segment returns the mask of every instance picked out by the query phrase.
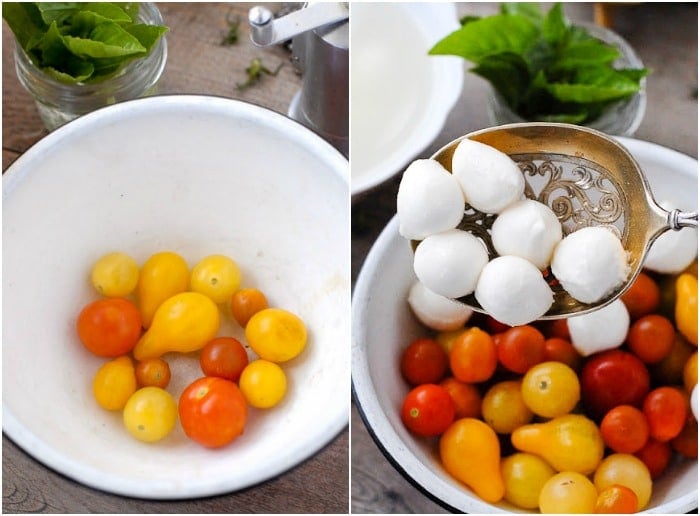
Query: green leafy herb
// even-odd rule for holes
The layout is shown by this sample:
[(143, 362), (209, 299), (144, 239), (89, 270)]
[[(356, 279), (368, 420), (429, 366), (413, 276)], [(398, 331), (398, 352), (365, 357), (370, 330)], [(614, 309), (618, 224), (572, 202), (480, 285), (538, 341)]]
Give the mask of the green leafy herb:
[(57, 80), (68, 83), (83, 83), (100, 81), (115, 74), (128, 62), (146, 56), (168, 29), (166, 26), (145, 24), (138, 21), (139, 3), (77, 2), (13, 3), (3, 2), (2, 15), (15, 36), (17, 42), (36, 66)]
[(232, 45), (238, 43), (239, 33), (239, 28), (241, 21), (240, 16), (236, 16), (235, 18), (231, 19), (227, 16), (226, 20), (229, 27), (227, 34), (224, 37), (221, 42), (222, 46)]
[(282, 67), (284, 63), (280, 63), (274, 71), (264, 66), (262, 62), (259, 58), (253, 58), (249, 66), (245, 70), (248, 76), (247, 80), (243, 83), (238, 83), (237, 86), (240, 91), (254, 84), (261, 79), (263, 74), (267, 75), (276, 76), (279, 71)]
[(543, 12), (537, 3), (502, 3), (499, 14), (486, 17), (463, 17), (461, 27), (438, 42), (430, 51), (430, 55), (456, 55), (474, 63), (470, 71), (488, 80), (513, 111), (528, 120), (540, 120), (576, 123), (587, 123), (598, 117), (612, 104), (628, 98), (639, 91), (641, 81), (648, 73), (648, 69), (617, 69), (612, 65), (621, 55), (617, 48), (593, 37), (582, 27), (573, 26), (564, 14), (561, 3), (555, 3), (547, 13)]

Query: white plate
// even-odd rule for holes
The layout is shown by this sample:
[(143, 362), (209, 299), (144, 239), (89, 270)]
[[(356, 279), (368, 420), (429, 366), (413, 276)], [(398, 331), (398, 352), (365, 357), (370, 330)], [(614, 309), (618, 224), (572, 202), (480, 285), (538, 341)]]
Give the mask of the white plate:
[(350, 138), (351, 166), (351, 187), (353, 198), (389, 179), (430, 144), (439, 133), (461, 92), (464, 78), (464, 59), (452, 56), (429, 56), (428, 52), (436, 42), (460, 27), (455, 4), (438, 2), (428, 3), (390, 3), (360, 2), (352, 4), (350, 29), (351, 39), (351, 134)]
[[(340, 153), (303, 126), (277, 113), (242, 102), (205, 96), (163, 96), (123, 103), (89, 114), (55, 131), (22, 155), (3, 176), (3, 429), (12, 440), (44, 464), (80, 482), (113, 493), (144, 498), (171, 499), (213, 495), (241, 489), (278, 475), (314, 454), (347, 426), (349, 409), (349, 310), (350, 300), (348, 163)], [(90, 266), (101, 254), (114, 249), (130, 253), (141, 263), (151, 254), (166, 248), (180, 253), (192, 265), (207, 254), (220, 253), (233, 257), (241, 266), (244, 286), (255, 286), (265, 291), (271, 304), (296, 312), (306, 323), (310, 334), (306, 351), (284, 366), (290, 384), (283, 404), (266, 411), (252, 409), (244, 435), (223, 449), (208, 450), (188, 439), (179, 426), (164, 441), (149, 445), (133, 440), (121, 425), (120, 414), (101, 411), (91, 395), (91, 380), (103, 360), (89, 354), (77, 339), (74, 323), (81, 307), (96, 297), (88, 282)], [(202, 375), (196, 356), (167, 356), (174, 374), (169, 390), (176, 398), (187, 383)], [(230, 317), (219, 334), (244, 335)]]
[[(352, 372), (353, 388), (362, 416), (375, 440), (398, 470), (435, 500), (451, 509), (465, 513), (523, 512), (504, 502), (494, 505), (485, 503), (444, 471), (435, 455), (434, 442), (416, 439), (405, 428), (400, 419), (400, 406), (407, 389), (396, 364), (402, 348), (415, 338), (429, 333), (413, 317), (406, 301), (409, 288), (415, 279), (412, 267), (412, 254), (409, 243), (398, 234), (398, 221), (395, 216), (382, 232), (370, 251), (358, 277), (353, 294), (352, 333)], [(658, 145), (627, 138), (619, 138), (641, 165), (657, 199), (667, 199), (683, 209), (697, 209), (697, 160)], [(660, 480), (656, 481), (648, 512), (683, 513), (697, 507), (697, 462), (687, 460), (671, 467)]]

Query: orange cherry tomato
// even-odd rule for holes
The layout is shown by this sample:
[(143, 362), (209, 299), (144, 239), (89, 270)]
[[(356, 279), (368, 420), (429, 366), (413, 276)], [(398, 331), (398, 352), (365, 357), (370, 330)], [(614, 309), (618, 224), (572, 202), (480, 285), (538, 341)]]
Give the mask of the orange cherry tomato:
[(638, 504), (637, 496), (634, 491), (626, 486), (616, 484), (602, 489), (598, 495), (594, 509), (594, 513), (607, 514), (629, 514), (637, 512)]
[(630, 287), (621, 297), (622, 302), (624, 303), (630, 315), (631, 319), (636, 319), (644, 315), (652, 313), (656, 311), (660, 304), (660, 289), (656, 282), (645, 272), (641, 272), (637, 277)]
[(659, 362), (667, 356), (672, 350), (676, 336), (676, 331), (671, 321), (665, 317), (657, 314), (651, 314), (642, 316), (631, 324), (627, 337), (627, 343), (631, 351), (647, 364)]
[(545, 351), (545, 338), (543, 334), (533, 326), (529, 325), (511, 327), (503, 332), (497, 346), (498, 360), (505, 368), (513, 372), (522, 374), (526, 372), (533, 366), (544, 361)]
[(171, 378), (171, 373), (170, 368), (167, 362), (161, 358), (149, 358), (138, 362), (136, 366), (135, 371), (137, 382), (140, 387), (154, 386), (164, 389), (168, 386)]
[(607, 446), (616, 452), (623, 453), (634, 453), (642, 449), (649, 437), (649, 426), (643, 412), (637, 408), (630, 405), (619, 405), (608, 411), (601, 421), (600, 426), (601, 435)]
[(472, 327), (460, 335), (455, 341), (450, 351), (449, 360), (451, 371), (458, 380), (468, 383), (482, 382), (488, 380), (496, 370), (498, 363), (497, 350), (493, 339), (488, 333), (476, 327)]
[(249, 357), (243, 345), (236, 339), (232, 337), (218, 337), (208, 342), (202, 349), (200, 355), (200, 366), (205, 376), (220, 377), (234, 382), (238, 381), (243, 370), (249, 362)]
[(232, 296), (230, 306), (231, 314), (241, 327), (245, 327), (248, 321), (254, 314), (263, 309), (268, 308), (268, 302), (263, 292), (255, 288), (243, 288), (235, 292)]
[(475, 385), (462, 382), (453, 377), (447, 377), (439, 384), (448, 391), (455, 405), (455, 419), (466, 417), (480, 417), (481, 413), (482, 397), (479, 389)]
[(221, 447), (231, 442), (243, 433), (247, 420), (247, 406), (245, 398), (236, 384), (226, 379), (214, 377), (203, 377), (191, 383), (182, 393), (179, 400), (178, 411), (182, 427), (186, 435), (203, 446), (211, 448)]
[(583, 362), (583, 358), (580, 354), (574, 347), (570, 340), (559, 337), (551, 337), (545, 340), (544, 353), (544, 361), (556, 361), (561, 362), (569, 366), (575, 371), (579, 371)]
[(80, 340), (87, 349), (96, 355), (102, 357), (119, 357), (131, 351), (138, 341), (141, 335), (142, 327), (141, 317), (138, 308), (131, 302), (123, 298), (104, 298), (90, 303), (83, 308), (77, 319), (77, 330)]
[(438, 383), (446, 374), (448, 367), (448, 356), (445, 350), (436, 340), (428, 338), (419, 338), (410, 343), (404, 350), (401, 357), (400, 366), (400, 370), (404, 379), (410, 384), (415, 386), (425, 383)]
[(648, 393), (643, 402), (642, 410), (646, 417), (649, 424), (650, 432), (651, 437), (661, 441), (669, 441), (678, 435), (682, 430), (686, 422), (689, 403), (686, 395), (678, 388), (667, 386), (662, 386), (654, 389)]
[(670, 441), (671, 447), (680, 454), (686, 457), (697, 459), (698, 455), (698, 425), (697, 421), (693, 415), (689, 414), (686, 420), (686, 423), (680, 433)]
[(662, 442), (650, 437), (642, 448), (634, 454), (638, 458), (644, 462), (648, 469), (652, 479), (658, 478), (665, 470), (669, 463), (672, 456), (672, 449), (669, 442)]

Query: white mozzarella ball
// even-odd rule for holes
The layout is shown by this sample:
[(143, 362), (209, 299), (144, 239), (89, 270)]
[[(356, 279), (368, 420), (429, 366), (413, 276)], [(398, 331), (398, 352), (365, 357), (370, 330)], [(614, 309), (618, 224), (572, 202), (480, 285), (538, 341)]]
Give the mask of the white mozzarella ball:
[(492, 226), (492, 242), (496, 251), (501, 255), (514, 255), (528, 260), (541, 270), (546, 269), (550, 262), (554, 248), (563, 238), (561, 223), (549, 206), (531, 199), (524, 199), (509, 206), (498, 215)]
[(594, 303), (603, 299), (609, 295), (625, 282), (630, 272), (627, 253), (618, 238), (609, 230), (603, 227), (585, 227), (566, 236), (555, 248), (551, 264), (552, 272), (567, 292), (578, 301), (586, 303)]
[(624, 342), (629, 329), (630, 317), (627, 309), (622, 300), (618, 299), (604, 307), (589, 313), (568, 318), (567, 322), (572, 344), (581, 355), (588, 356), (594, 353), (618, 347)]
[(431, 234), (441, 232), (456, 227), (462, 219), (465, 207), (465, 200), (459, 184), (454, 176), (435, 160), (429, 159), (421, 159), (411, 163), (405, 171), (400, 182), (397, 197), (397, 215), (399, 223), (399, 233), (406, 239), (420, 240)]
[(449, 331), (458, 329), (464, 326), (474, 312), (469, 307), (459, 302), (434, 293), (419, 281), (415, 281), (409, 290), (408, 299), (408, 303), (414, 314), (420, 322), (429, 328), (438, 331)]
[(458, 298), (469, 294), (473, 292), (482, 269), (488, 261), (488, 254), (485, 246), (481, 240), (468, 232), (457, 229), (452, 229), (441, 233), (430, 235), (419, 243), (414, 254), (414, 270), (417, 277), (427, 288), (440, 295), (450, 298)]
[(465, 138), (457, 146), (452, 157), (452, 172), (456, 177), (463, 190), (467, 203), (475, 209), (485, 213), (499, 213), (509, 205), (523, 198), (525, 183), (523, 175), (518, 166), (509, 156), (488, 145)]
[(480, 305), (495, 319), (505, 324), (516, 326), (529, 323), (539, 318), (546, 313), (553, 303), (553, 293), (548, 284), (544, 279), (540, 270), (527, 260), (514, 256), (500, 256), (490, 261), (483, 269), (476, 287), (475, 296)]
[(690, 402), (691, 410), (696, 420), (698, 420), (698, 411), (699, 407), (698, 396), (697, 383), (693, 388), (691, 392)]
[(653, 271), (664, 274), (678, 274), (687, 268), (695, 259), (698, 253), (698, 232), (697, 228), (686, 227), (679, 230), (668, 230), (657, 238), (652, 245), (644, 260), (644, 267)]

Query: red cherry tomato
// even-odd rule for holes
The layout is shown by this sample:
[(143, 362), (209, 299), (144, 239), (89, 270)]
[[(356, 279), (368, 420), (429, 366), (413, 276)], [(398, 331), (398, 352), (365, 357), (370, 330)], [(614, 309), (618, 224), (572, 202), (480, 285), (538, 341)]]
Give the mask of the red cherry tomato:
[(670, 354), (673, 347), (676, 335), (675, 329), (671, 321), (665, 317), (657, 314), (649, 314), (641, 317), (634, 322), (630, 327), (627, 338), (627, 343), (631, 351), (647, 364), (659, 362)]
[(676, 451), (682, 455), (689, 458), (697, 459), (698, 455), (698, 422), (692, 414), (689, 414), (686, 420), (686, 424), (679, 434), (670, 441), (671, 447)]
[(448, 391), (455, 405), (455, 419), (467, 417), (472, 417), (477, 418), (481, 416), (482, 396), (480, 391), (476, 385), (462, 382), (453, 377), (447, 377), (439, 384)]
[(595, 419), (600, 419), (611, 409), (617, 405), (624, 404), (640, 407), (650, 388), (650, 378), (647, 368), (641, 360), (631, 353), (617, 349), (613, 349), (592, 355), (584, 364), (581, 373), (581, 391), (583, 405)]
[(135, 368), (135, 373), (138, 385), (142, 387), (152, 386), (164, 389), (168, 386), (171, 378), (171, 373), (170, 368), (167, 362), (161, 358), (153, 357), (138, 362)]
[(647, 467), (650, 473), (652, 479), (658, 478), (665, 470), (669, 463), (672, 456), (672, 449), (669, 442), (662, 442), (650, 437), (644, 446), (638, 451), (634, 455), (641, 460)]
[(545, 340), (544, 361), (556, 361), (561, 362), (569, 366), (575, 371), (579, 371), (581, 367), (583, 357), (580, 354), (569, 340), (559, 337), (551, 337)]
[(178, 411), (182, 427), (186, 435), (203, 446), (211, 448), (221, 447), (231, 442), (243, 433), (247, 419), (247, 406), (245, 398), (235, 383), (222, 378), (212, 377), (203, 377), (190, 384), (182, 393), (179, 400)]
[(200, 365), (203, 372), (206, 376), (220, 377), (235, 382), (237, 382), (243, 370), (249, 361), (247, 353), (243, 345), (236, 339), (232, 337), (218, 337), (207, 343), (201, 351), (200, 356)]
[(643, 412), (639, 409), (630, 405), (619, 405), (607, 412), (600, 424), (600, 428), (601, 434), (606, 445), (616, 452), (633, 454), (641, 449), (647, 442), (649, 435), (649, 426)]
[(119, 357), (131, 351), (140, 338), (142, 329), (142, 322), (139, 310), (133, 303), (123, 298), (104, 298), (90, 303), (83, 308), (77, 319), (77, 332), (82, 343), (91, 352), (101, 357)]
[(507, 369), (513, 372), (523, 374), (533, 366), (544, 361), (545, 353), (545, 338), (543, 334), (533, 326), (529, 325), (511, 327), (503, 332), (498, 342), (497, 348), (498, 358), (499, 362)]
[(630, 316), (633, 320), (647, 314), (653, 313), (659, 306), (660, 302), (660, 291), (659, 287), (653, 279), (642, 271), (637, 277), (630, 287), (621, 297), (622, 302), (625, 304)]
[(688, 414), (688, 400), (685, 394), (678, 388), (667, 386), (663, 386), (654, 389), (648, 393), (644, 400), (642, 409), (648, 421), (650, 430), (650, 435), (655, 439), (661, 441), (669, 441), (675, 437), (683, 430)]
[(438, 436), (444, 432), (454, 420), (455, 414), (455, 408), (451, 396), (445, 388), (434, 384), (423, 384), (412, 389), (405, 398), (402, 405), (401, 416), (404, 424), (412, 433), (425, 437)]
[(400, 364), (400, 368), (402, 375), (407, 382), (412, 385), (419, 385), (425, 383), (438, 383), (446, 374), (448, 367), (448, 356), (445, 350), (436, 340), (428, 338), (419, 338), (410, 343), (405, 349), (402, 354)]
[(563, 319), (557, 319), (545, 322), (542, 326), (542, 330), (547, 338), (552, 338), (556, 337), (561, 338), (566, 340), (570, 340), (570, 333), (568, 327), (567, 321), (564, 317)]

